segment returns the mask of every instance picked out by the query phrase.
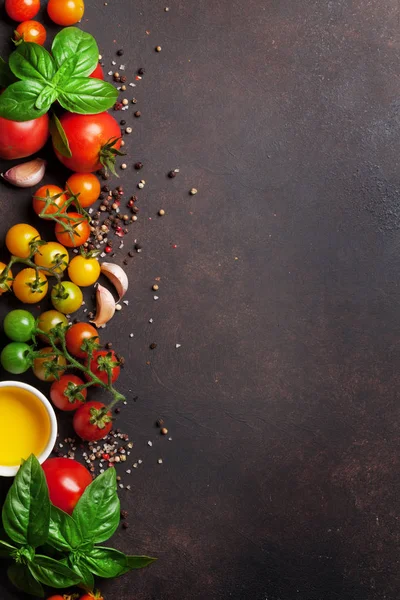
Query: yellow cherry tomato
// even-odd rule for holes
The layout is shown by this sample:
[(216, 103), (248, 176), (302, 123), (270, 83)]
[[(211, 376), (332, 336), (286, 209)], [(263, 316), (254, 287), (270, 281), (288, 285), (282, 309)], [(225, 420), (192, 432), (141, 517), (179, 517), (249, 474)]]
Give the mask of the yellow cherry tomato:
[(15, 225), (8, 230), (5, 242), (8, 249), (11, 254), (21, 258), (28, 258), (32, 251), (31, 243), (35, 240), (40, 240), (40, 234), (36, 229), (28, 224), (22, 223)]
[(92, 285), (97, 281), (100, 275), (100, 265), (97, 259), (93, 257), (91, 258), (80, 256), (76, 256), (71, 261), (68, 268), (68, 274), (70, 279), (77, 285), (81, 287), (84, 287)]
[[(33, 366), (33, 371), (36, 377), (42, 381), (51, 382), (56, 379), (56, 372), (60, 377), (65, 372), (65, 368), (59, 369), (54, 367), (66, 367), (67, 362), (65, 357), (61, 355), (54, 355), (52, 347), (45, 347), (39, 351), (41, 356), (34, 359)], [(49, 371), (53, 365), (54, 373), (49, 372)]]
[[(34, 257), (34, 261), (36, 265), (50, 269), (54, 269), (54, 272), (59, 273), (63, 272), (67, 267), (69, 262), (69, 255), (66, 248), (57, 242), (47, 242), (46, 244), (39, 247)], [(45, 273), (48, 277), (51, 274)], [(57, 265), (57, 268), (53, 268)]]
[(64, 314), (70, 314), (76, 311), (81, 307), (83, 300), (83, 295), (81, 289), (72, 282), (66, 281), (65, 282), (59, 283), (54, 286), (51, 292), (51, 300), (53, 305), (56, 310)]
[(11, 269), (8, 271), (8, 275), (6, 280), (2, 281), (1, 279), (1, 275), (6, 267), (8, 265), (4, 264), (6, 263), (0, 262), (0, 295), (7, 291), (10, 291), (11, 287), (12, 287), (13, 277)]
[(25, 303), (32, 304), (39, 302), (45, 297), (48, 290), (48, 284), (46, 276), (40, 271), (36, 274), (35, 268), (25, 268), (16, 275), (13, 284), (13, 291), (16, 297), (21, 301)]

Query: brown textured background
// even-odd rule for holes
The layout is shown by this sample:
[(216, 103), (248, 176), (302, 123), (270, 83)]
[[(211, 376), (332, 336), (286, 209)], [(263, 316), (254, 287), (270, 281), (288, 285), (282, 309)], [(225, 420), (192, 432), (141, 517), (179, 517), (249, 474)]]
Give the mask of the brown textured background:
[[(121, 384), (130, 397), (140, 396), (121, 412), (120, 423), (135, 441), (135, 456), (145, 462), (131, 477), (132, 492), (121, 492), (122, 504), (130, 510), (130, 529), (115, 536), (115, 545), (128, 551), (146, 552), (160, 557), (156, 566), (102, 586), (108, 600), (396, 600), (400, 596), (398, 499), (399, 493), (399, 354), (400, 350), (399, 273), (399, 88), (400, 8), (396, 0), (109, 0), (108, 6), (89, 0), (83, 26), (97, 37), (108, 69), (118, 47), (124, 47), (128, 75), (143, 66), (147, 74), (134, 92), (143, 118), (124, 117), (135, 129), (129, 140), (129, 164), (142, 159), (147, 186), (140, 196), (141, 217), (130, 234), (143, 244), (143, 252), (130, 261), (130, 308), (115, 317), (106, 337), (120, 346), (128, 360)], [(9, 224), (31, 217), (27, 193), (1, 186), (1, 240)], [(158, 439), (152, 422), (162, 413), (174, 440)], [(138, 178), (129, 167), (121, 181), (131, 193)], [(63, 174), (51, 164), (46, 181), (63, 184)], [(161, 276), (159, 302), (153, 302), (150, 288), (156, 276)], [(4, 581), (0, 596), (5, 600), (20, 598)], [(11, 23), (1, 23), (2, 45), (6, 49)], [(182, 170), (176, 179), (168, 180), (165, 173), (178, 166)], [(16, 304), (2, 297), (1, 312)], [(168, 213), (162, 220), (155, 217), (160, 206)], [(194, 185), (200, 192), (192, 198), (186, 193)], [(156, 351), (147, 350), (153, 340), (159, 345)]]

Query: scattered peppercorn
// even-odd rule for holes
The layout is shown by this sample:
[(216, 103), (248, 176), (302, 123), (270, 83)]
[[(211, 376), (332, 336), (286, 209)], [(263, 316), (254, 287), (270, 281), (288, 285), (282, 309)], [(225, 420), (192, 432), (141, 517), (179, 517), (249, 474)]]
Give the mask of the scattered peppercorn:
[(122, 526), (124, 529), (128, 529), (129, 528), (129, 524), (125, 521), (123, 521)]
[(165, 215), (165, 211), (164, 209), (160, 209), (158, 212), (159, 216), (163, 216)]
[(162, 427), (160, 432), (161, 432), (162, 435), (167, 435), (168, 433), (168, 429), (164, 427)]
[[(129, 102), (128, 99), (124, 98), (122, 101), (122, 104), (125, 106), (127, 106)], [(135, 115), (136, 117), (136, 114)]]
[(159, 286), (156, 284), (153, 284), (152, 288), (155, 292), (156, 291), (159, 289)]
[(116, 413), (114, 414), (119, 414), (121, 410), (118, 406), (117, 408), (115, 408), (114, 412)]
[(145, 73), (145, 69), (143, 68), (139, 68), (138, 70), (138, 74), (141, 75), (143, 75)]
[(136, 243), (135, 242), (135, 247), (134, 245), (135, 250), (139, 251), (140, 249), (141, 251), (142, 247), (140, 244)]
[(140, 111), (136, 111), (134, 114), (135, 117), (138, 118), (141, 116), (141, 112)]
[(124, 75), (120, 77), (120, 81), (123, 83), (126, 83), (127, 79), (128, 78)]
[(171, 178), (175, 178), (177, 174), (175, 170), (171, 170), (170, 172), (169, 170), (168, 177)]
[(129, 251), (128, 254), (129, 257), (133, 257), (134, 255), (133, 251)]
[(111, 349), (112, 348), (112, 344), (111, 342), (107, 342), (105, 345), (106, 350), (107, 349)]
[(127, 87), (126, 89), (126, 85), (122, 85), (121, 88), (122, 91), (126, 91)]
[(121, 169), (124, 170), (127, 168), (127, 164), (126, 163), (122, 163), (121, 165)]
[(119, 49), (117, 52), (118, 57), (119, 56), (123, 56), (124, 52), (124, 51), (123, 49)]
[(125, 133), (130, 134), (132, 133), (132, 129), (131, 127), (127, 127), (125, 130)]
[(121, 120), (120, 123), (120, 125), (124, 126), (125, 124), (126, 126), (126, 121), (125, 120)]
[(161, 52), (162, 49), (161, 46), (156, 46), (155, 51), (157, 52)]
[(160, 419), (157, 419), (156, 424), (158, 427), (162, 427), (164, 424), (164, 420), (162, 418), (158, 418)]
[(143, 164), (143, 163), (139, 161), (135, 163), (134, 166), (135, 169), (138, 170), (142, 169), (144, 165)]
[(155, 343), (151, 343), (149, 347), (151, 348), (149, 349), (153, 349), (152, 350), (157, 348), (157, 344)]
[(137, 99), (136, 98), (132, 98), (132, 103), (135, 104), (137, 103)]
[(195, 188), (191, 188), (190, 193), (189, 191), (190, 195), (194, 195), (197, 194), (198, 190)]

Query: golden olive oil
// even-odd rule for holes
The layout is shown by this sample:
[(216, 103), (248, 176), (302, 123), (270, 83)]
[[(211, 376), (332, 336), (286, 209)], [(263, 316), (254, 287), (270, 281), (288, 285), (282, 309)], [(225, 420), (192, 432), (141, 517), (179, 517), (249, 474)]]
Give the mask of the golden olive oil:
[(28, 459), (31, 452), (38, 457), (44, 450), (50, 438), (51, 430), (50, 418), (44, 405), (33, 393), (22, 388), (10, 386), (0, 388), (0, 422), (1, 430), (0, 453), (0, 466), (20, 466), (22, 459)]

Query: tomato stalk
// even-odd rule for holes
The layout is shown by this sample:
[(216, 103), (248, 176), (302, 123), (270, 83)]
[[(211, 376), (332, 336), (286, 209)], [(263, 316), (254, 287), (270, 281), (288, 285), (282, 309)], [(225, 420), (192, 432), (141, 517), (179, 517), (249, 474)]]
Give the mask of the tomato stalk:
[[(75, 195), (67, 184), (67, 190), (57, 194), (51, 195), (47, 192), (45, 197), (38, 196), (34, 196), (34, 198), (46, 202), (42, 210), (39, 214), (39, 217), (46, 220), (53, 220), (61, 226), (64, 232), (67, 232), (73, 241), (74, 236), (81, 237), (77, 230), (78, 225), (85, 221), (90, 222), (90, 216), (81, 206), (79, 202), (79, 193)], [(78, 218), (67, 213), (67, 209), (73, 204), (77, 208), (77, 212), (82, 216)], [(55, 201), (65, 194), (69, 196), (65, 203), (63, 203), (61, 207)], [(48, 211), (51, 206), (56, 210), (50, 213)]]
[(36, 272), (36, 280), (33, 284), (29, 284), (33, 291), (40, 291), (40, 288), (45, 282), (40, 282), (38, 273), (42, 271), (48, 276), (54, 276), (59, 283), (62, 278), (63, 274), (59, 272), (59, 268), (63, 263), (62, 255), (57, 260), (52, 267), (37, 266), (32, 260), (33, 256), (38, 252), (38, 247), (35, 242), (31, 244), (35, 246), (28, 258), (23, 258), (12, 255), (9, 262), (0, 275), (0, 288), (5, 287), (9, 292), (11, 288), (7, 285), (8, 275), (12, 266), (15, 264), (23, 264), (34, 269)]

